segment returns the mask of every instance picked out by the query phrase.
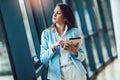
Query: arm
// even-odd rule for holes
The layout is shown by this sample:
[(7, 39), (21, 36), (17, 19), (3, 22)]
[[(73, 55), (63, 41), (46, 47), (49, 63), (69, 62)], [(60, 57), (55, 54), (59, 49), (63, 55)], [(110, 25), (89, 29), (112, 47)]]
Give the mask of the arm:
[(79, 60), (82, 61), (85, 59), (85, 55), (84, 51), (85, 47), (84, 48), (84, 43), (82, 43), (81, 47), (78, 48), (78, 56), (74, 58)]
[(48, 35), (47, 30), (45, 30), (42, 32), (41, 39), (41, 48), (40, 59), (43, 64), (47, 64), (49, 60), (54, 54), (54, 53), (51, 48), (48, 47)]
[[(83, 39), (81, 46), (80, 44), (78, 45), (74, 45), (73, 43), (69, 44), (66, 45), (65, 50), (69, 50), (67, 51), (71, 52), (71, 56), (75, 59), (82, 61), (85, 59), (84, 49), (85, 49), (84, 45), (84, 41)], [(72, 31), (74, 31), (74, 37), (82, 37), (82, 33), (81, 35), (79, 28), (76, 28)], [(79, 47), (79, 45), (80, 45), (80, 46)]]
[(71, 56), (75, 59), (82, 61), (85, 59), (85, 55), (83, 49), (84, 49), (84, 45), (83, 42), (81, 46), (77, 45), (76, 47), (73, 43), (70, 44), (66, 44), (64, 49), (70, 52), (71, 52)]
[[(82, 61), (85, 59), (85, 49), (84, 38), (82, 42), (82, 43), (79, 47), (77, 51), (78, 52), (78, 56), (74, 58), (79, 60)], [(83, 34), (79, 32), (82, 31), (78, 28), (77, 32), (78, 31), (77, 33), (79, 33), (75, 36), (79, 37), (83, 37)]]
[(63, 40), (61, 40), (55, 43), (55, 45), (54, 43), (52, 47), (48, 47), (49, 40), (47, 39), (49, 39), (48, 36), (49, 38), (48, 34), (49, 34), (47, 30), (46, 30), (42, 32), (41, 39), (41, 52), (40, 59), (43, 64), (47, 64), (48, 62), (51, 58), (56, 52), (57, 47), (59, 46), (63, 46), (64, 43)]

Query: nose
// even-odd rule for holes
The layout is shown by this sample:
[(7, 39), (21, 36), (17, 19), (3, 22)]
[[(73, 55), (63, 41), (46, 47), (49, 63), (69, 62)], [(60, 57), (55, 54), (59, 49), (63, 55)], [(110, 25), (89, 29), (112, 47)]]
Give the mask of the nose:
[(56, 13), (54, 13), (53, 16), (56, 17)]

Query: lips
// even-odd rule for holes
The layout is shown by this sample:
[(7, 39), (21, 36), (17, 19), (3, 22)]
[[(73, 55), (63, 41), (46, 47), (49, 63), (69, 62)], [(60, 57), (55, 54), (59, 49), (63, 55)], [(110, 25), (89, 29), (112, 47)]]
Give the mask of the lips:
[(52, 18), (55, 20), (56, 20), (56, 18)]

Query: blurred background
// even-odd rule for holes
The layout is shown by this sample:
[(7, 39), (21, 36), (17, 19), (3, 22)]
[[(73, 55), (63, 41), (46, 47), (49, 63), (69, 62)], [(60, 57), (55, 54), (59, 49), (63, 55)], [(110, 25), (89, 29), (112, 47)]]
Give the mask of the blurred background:
[(80, 32), (84, 35), (85, 45), (85, 49), (86, 59), (83, 63), (87, 71), (87, 80), (120, 80), (120, 75), (119, 77), (120, 69), (120, 38), (119, 40), (120, 34), (119, 36), (120, 30), (120, 8), (119, 3), (120, 5), (120, 0), (0, 0), (0, 80), (47, 80), (47, 69), (40, 61), (40, 50), (41, 34), (43, 30), (49, 27), (52, 23), (52, 15), (55, 7), (57, 3), (62, 3), (69, 4), (73, 11), (76, 19), (76, 26), (80, 28)]

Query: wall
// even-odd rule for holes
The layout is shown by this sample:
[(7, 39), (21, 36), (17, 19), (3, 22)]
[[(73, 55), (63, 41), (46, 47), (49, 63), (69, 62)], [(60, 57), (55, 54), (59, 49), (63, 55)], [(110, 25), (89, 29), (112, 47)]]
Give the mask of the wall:
[(116, 43), (117, 49), (119, 60), (120, 63), (120, 0), (110, 0), (111, 4), (112, 14), (114, 27), (115, 33), (115, 37), (116, 41), (117, 45)]

